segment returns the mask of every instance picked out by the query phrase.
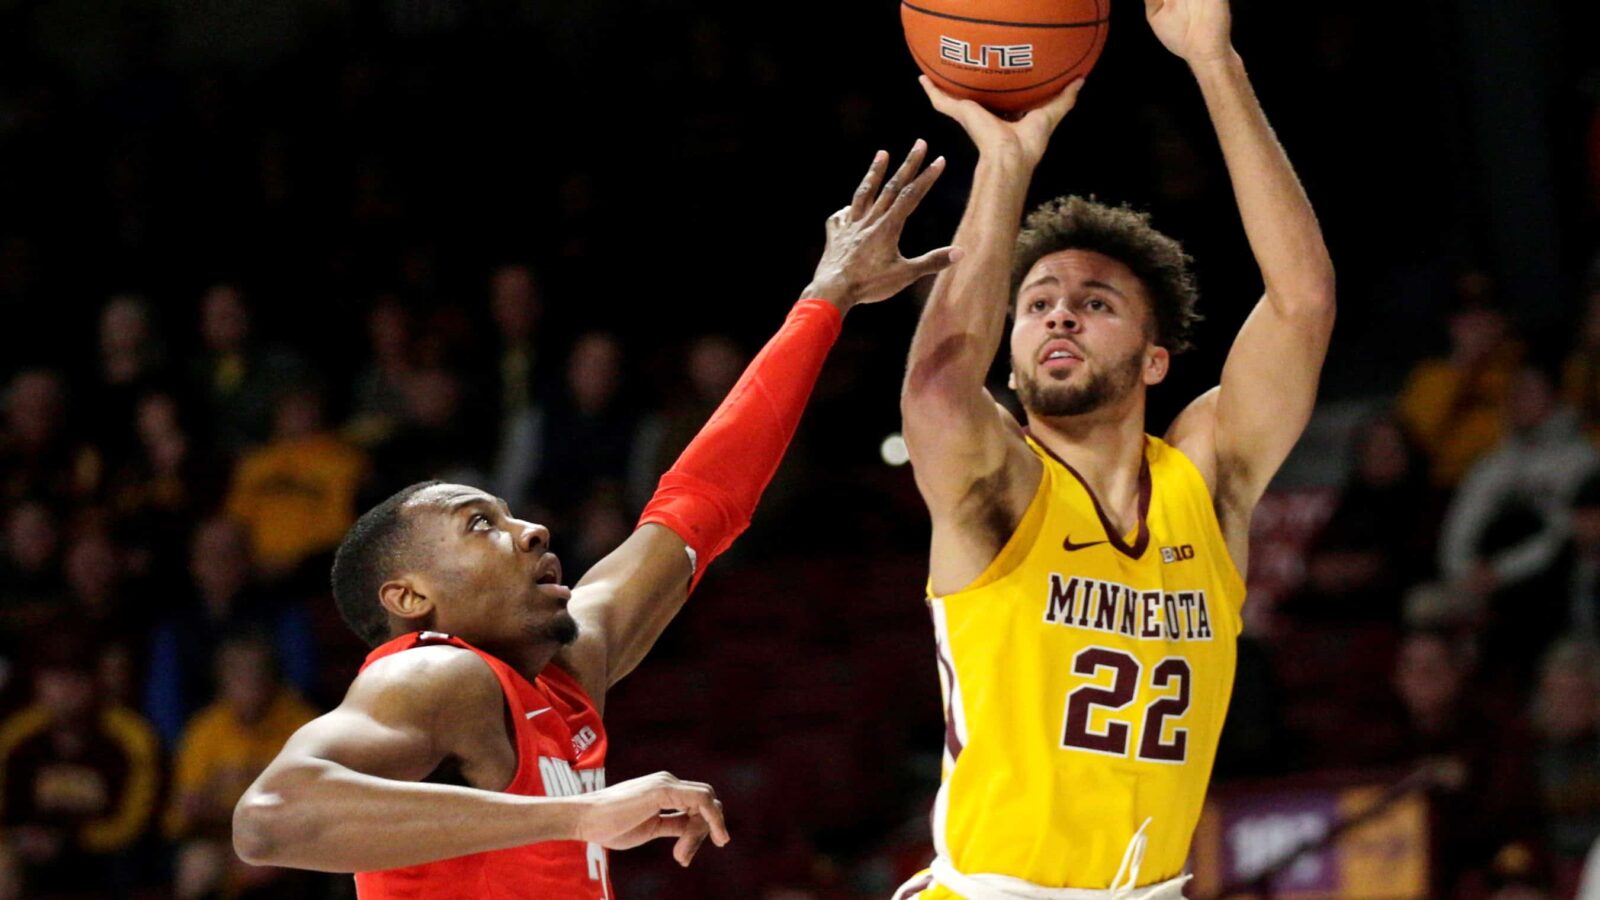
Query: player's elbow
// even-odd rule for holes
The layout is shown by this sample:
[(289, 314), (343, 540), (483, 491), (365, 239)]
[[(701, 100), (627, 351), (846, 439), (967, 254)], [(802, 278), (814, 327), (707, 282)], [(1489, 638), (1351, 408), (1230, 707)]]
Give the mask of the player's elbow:
[(974, 397), (981, 396), (983, 389), (982, 378), (970, 378), (961, 372), (929, 366), (925, 368), (913, 367), (908, 373), (902, 388), (900, 403), (901, 414), (909, 429), (923, 423), (935, 427), (948, 424), (963, 409), (971, 406)]
[(1334, 271), (1330, 262), (1302, 273), (1290, 284), (1276, 290), (1269, 287), (1269, 293), (1276, 298), (1281, 309), (1295, 319), (1308, 324), (1315, 323), (1331, 327), (1336, 311), (1337, 286)]
[(963, 334), (948, 337), (914, 349), (909, 361), (901, 395), (903, 409), (909, 404), (914, 407), (945, 401), (951, 398), (981, 392), (995, 351), (991, 347), (984, 351), (971, 335)]
[(240, 800), (234, 810), (232, 822), (232, 840), (235, 853), (244, 862), (255, 866), (272, 865), (278, 861), (278, 855), (282, 844), (278, 822), (281, 818), (281, 798), (260, 792), (253, 786)]
[(279, 771), (266, 773), (248, 789), (235, 806), (232, 819), (232, 840), (235, 852), (243, 862), (258, 866), (295, 865), (292, 861), (297, 855), (297, 847), (319, 831), (309, 819), (310, 805), (300, 798), (305, 792), (307, 776), (316, 777), (312, 772)]

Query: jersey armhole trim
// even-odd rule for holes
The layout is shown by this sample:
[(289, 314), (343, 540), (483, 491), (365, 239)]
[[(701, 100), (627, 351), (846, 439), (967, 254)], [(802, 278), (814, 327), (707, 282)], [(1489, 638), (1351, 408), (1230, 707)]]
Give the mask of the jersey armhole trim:
[(1206, 509), (1219, 540), (1220, 555), (1225, 564), (1226, 571), (1231, 577), (1240, 595), (1239, 607), (1242, 611), (1247, 591), (1247, 581), (1231, 554), (1216, 511), (1216, 501), (1200, 470), (1186, 454), (1176, 446), (1158, 438), (1152, 438), (1160, 443), (1162, 447), (1174, 454), (1188, 470), (1189, 474), (1206, 498)]

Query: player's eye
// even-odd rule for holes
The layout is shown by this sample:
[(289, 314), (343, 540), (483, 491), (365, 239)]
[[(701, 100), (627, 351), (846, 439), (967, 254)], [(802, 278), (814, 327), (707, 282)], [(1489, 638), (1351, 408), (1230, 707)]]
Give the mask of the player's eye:
[(1087, 308), (1096, 311), (1105, 311), (1110, 309), (1109, 305), (1099, 298), (1090, 298), (1085, 304)]
[(1047, 305), (1045, 300), (1041, 299), (1034, 299), (1029, 305), (1029, 309), (1036, 312), (1045, 309)]
[(492, 521), (487, 515), (480, 513), (474, 513), (469, 520), (469, 529), (474, 531), (487, 530), (492, 526)]

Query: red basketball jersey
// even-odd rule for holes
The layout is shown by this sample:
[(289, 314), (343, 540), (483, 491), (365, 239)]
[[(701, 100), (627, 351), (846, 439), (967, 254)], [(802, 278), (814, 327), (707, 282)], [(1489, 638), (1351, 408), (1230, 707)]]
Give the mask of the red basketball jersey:
[[(557, 665), (550, 665), (531, 683), (505, 663), (460, 639), (433, 631), (404, 635), (371, 651), (362, 669), (379, 659), (420, 646), (448, 644), (474, 652), (490, 666), (500, 683), (515, 731), (518, 766), (507, 793), (531, 796), (572, 796), (604, 788), (607, 739), (598, 711), (576, 680)], [(416, 866), (355, 875), (359, 900), (417, 900), (439, 898), (565, 898), (611, 900), (613, 896), (609, 880), (607, 851), (598, 845), (572, 841), (550, 841), (448, 859)]]

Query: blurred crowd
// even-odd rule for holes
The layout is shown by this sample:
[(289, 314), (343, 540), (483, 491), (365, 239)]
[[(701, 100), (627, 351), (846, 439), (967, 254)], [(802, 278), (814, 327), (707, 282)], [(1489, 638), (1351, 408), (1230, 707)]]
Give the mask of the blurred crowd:
[[(907, 242), (944, 242), (961, 207), (964, 148), (921, 107), (904, 55), (858, 53), (851, 40), (897, 47), (894, 16), (840, 37), (821, 13), (775, 35), (736, 6), (652, 0), (619, 15), (572, 3), (344, 2), (95, 5), (24, 0), (0, 8), (0, 897), (347, 897), (351, 879), (243, 866), (228, 844), (232, 804), (297, 726), (338, 701), (366, 650), (340, 623), (326, 582), (332, 550), (360, 510), (410, 482), (435, 477), (483, 486), (550, 529), (571, 579), (623, 539), (658, 477), (709, 414), (805, 282), (826, 214), (842, 205), (872, 150), (926, 135), (954, 161)], [(1449, 122), (1417, 93), (1440, 68), (1391, 49), (1426, 31), (1427, 18), (1394, 12), (1275, 11), (1244, 3), (1262, 35), (1310, 34), (1306, 48), (1259, 40), (1263, 96), (1323, 216), (1341, 273), (1341, 323), (1324, 394), (1357, 418), (1322, 412), (1303, 449), (1322, 476), (1287, 476), (1262, 506), (1237, 689), (1215, 776), (1220, 786), (1337, 770), (1382, 784), (1413, 776), (1433, 800), (1436, 896), (1568, 896), (1600, 831), (1600, 559), (1600, 132), (1592, 68), (1563, 73), (1586, 118), (1557, 130), (1562, 226), (1575, 246), (1559, 298), (1512, 296), (1447, 209), (1468, 187), (1427, 149)], [(878, 445), (896, 429), (898, 374), (916, 303), (852, 313), (792, 452), (745, 536), (609, 706), (612, 782), (660, 768), (718, 785), (738, 841), (680, 871), (661, 846), (618, 855), (612, 868), (627, 897), (881, 898), (925, 861), (942, 726), (922, 589), (927, 524), (908, 471), (885, 464)], [(1199, 351), (1156, 396), (1151, 428), (1206, 386), (1258, 288), (1241, 238), (1213, 225), (1234, 215), (1198, 102), (1173, 78), (1152, 96), (1139, 87), (1165, 60), (1125, 19), (1043, 181), (1149, 205), (1198, 257), (1209, 321)], [(815, 45), (835, 40), (859, 69), (817, 71)], [(1354, 111), (1390, 141), (1342, 142)]]

